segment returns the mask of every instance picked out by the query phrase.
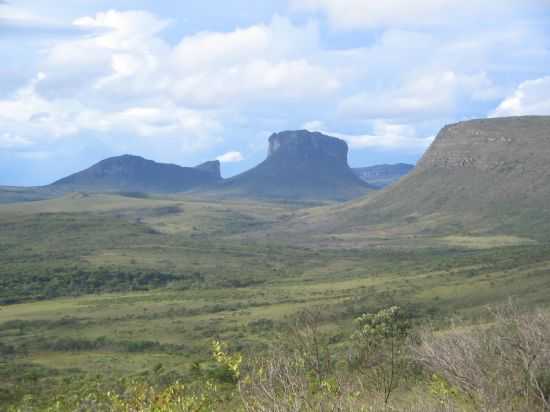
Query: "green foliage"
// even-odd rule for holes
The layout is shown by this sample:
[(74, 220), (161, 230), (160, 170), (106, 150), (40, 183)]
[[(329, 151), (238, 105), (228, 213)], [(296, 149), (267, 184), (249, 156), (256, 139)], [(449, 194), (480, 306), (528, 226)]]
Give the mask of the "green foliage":
[[(229, 403), (236, 399), (236, 385), (240, 378), (242, 358), (241, 354), (232, 354), (228, 352), (224, 343), (215, 340), (212, 344), (212, 360), (214, 364), (207, 374), (199, 373), (195, 375), (195, 380), (187, 384), (178, 381), (172, 382), (164, 386), (150, 383), (143, 379), (132, 378), (123, 380), (109, 389), (101, 383), (93, 382), (88, 386), (83, 385), (77, 393), (66, 392), (55, 399), (48, 405), (44, 406), (37, 405), (32, 397), (28, 396), (23, 399), (19, 406), (9, 408), (10, 412), (46, 411), (51, 412), (66, 412), (78, 410), (89, 410), (111, 412), (208, 412), (225, 409)], [(153, 369), (153, 373), (158, 375), (162, 370), (162, 365), (156, 365)]]
[(437, 374), (433, 374), (429, 383), (430, 391), (431, 395), (435, 397), (442, 406), (448, 403), (450, 399), (459, 397), (459, 390), (455, 387), (449, 384), (449, 382)]
[[(0, 208), (0, 334), (1, 383), (0, 410), (31, 393), (37, 406), (66, 391), (76, 397), (93, 377), (110, 389), (122, 376), (140, 379), (161, 362), (164, 366), (147, 384), (157, 392), (178, 381), (190, 391), (193, 382), (210, 381), (230, 392), (255, 368), (248, 354), (263, 355), (272, 343), (286, 350), (294, 357), (284, 362), (298, 380), (305, 369), (304, 393), (317, 396), (319, 402), (330, 399), (359, 398), (383, 393), (382, 370), (388, 371), (391, 334), (376, 315), (383, 308), (398, 306), (417, 324), (428, 320), (443, 328), (449, 327), (448, 316), (455, 313), (468, 320), (478, 320), (485, 304), (500, 302), (515, 294), (527, 305), (548, 305), (549, 244), (531, 243), (487, 248), (483, 236), (463, 235), (474, 242), (463, 247), (460, 242), (430, 237), (429, 231), (414, 239), (387, 239), (385, 234), (356, 233), (350, 241), (335, 235), (335, 241), (313, 237), (291, 239), (306, 247), (288, 245), (288, 239), (260, 232), (278, 221), (286, 221), (302, 205), (167, 199), (91, 195), (82, 199), (66, 199)], [(230, 343), (230, 347), (245, 354), (240, 377), (209, 359), (209, 343), (214, 339)], [(430, 378), (417, 377), (398, 349), (395, 361), (399, 371), (389, 405), (418, 381), (430, 393)], [(318, 319), (308, 319), (304, 314), (321, 305)], [(359, 390), (347, 381), (347, 375), (366, 385)], [(538, 379), (544, 392), (549, 393), (549, 378)], [(371, 248), (356, 247), (366, 240), (375, 242)], [(394, 343), (401, 348), (402, 338), (394, 333)], [(403, 380), (402, 371), (413, 379)]]
[(351, 366), (358, 368), (365, 373), (373, 376), (376, 384), (384, 390), (384, 403), (388, 402), (406, 368), (405, 363), (404, 345), (410, 329), (410, 324), (399, 307), (394, 306), (372, 314), (365, 314), (355, 320), (358, 329), (352, 334), (352, 341), (357, 351)]
[(212, 356), (216, 363), (218, 369), (224, 371), (223, 377), (225, 382), (227, 380), (236, 384), (240, 377), (240, 372), (242, 361), (242, 356), (239, 354), (230, 354), (228, 353), (225, 345), (219, 341), (212, 341)]

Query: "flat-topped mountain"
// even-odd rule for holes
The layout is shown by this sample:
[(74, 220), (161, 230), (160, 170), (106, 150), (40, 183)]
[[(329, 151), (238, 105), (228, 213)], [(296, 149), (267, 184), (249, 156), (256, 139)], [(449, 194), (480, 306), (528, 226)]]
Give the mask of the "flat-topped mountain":
[(538, 116), (474, 120), (450, 125), (442, 129), (429, 149), (412, 172), (394, 185), (374, 194), (342, 206), (333, 208), (322, 216), (310, 218), (308, 225), (312, 226), (316, 222), (323, 225), (323, 230), (338, 231), (363, 231), (374, 225), (390, 225), (401, 230), (406, 226), (423, 232), (516, 233), (527, 235), (545, 232), (550, 229), (550, 117)]
[(222, 189), (227, 192), (245, 196), (253, 196), (271, 198), (325, 200), (345, 200), (365, 194), (369, 190), (369, 186), (355, 175), (347, 163), (348, 145), (342, 140), (319, 133), (301, 130), (276, 133), (269, 138), (268, 156), (261, 164), (246, 172), (227, 180), (222, 183)]
[(383, 188), (394, 183), (404, 176), (411, 172), (414, 168), (414, 165), (402, 163), (396, 164), (385, 164), (359, 168), (353, 168), (354, 173), (362, 180), (374, 187), (379, 188)]
[(221, 180), (222, 179), (221, 172), (221, 164), (219, 160), (216, 160), (212, 161), (208, 161), (201, 164), (195, 167), (194, 169), (200, 170), (209, 173), (214, 176), (217, 180)]
[(219, 161), (208, 162), (197, 167), (182, 167), (177, 165), (159, 163), (137, 156), (127, 155), (105, 159), (87, 169), (55, 182), (50, 186), (68, 191), (117, 191), (140, 192), (182, 192), (198, 187), (214, 184), (221, 179)]

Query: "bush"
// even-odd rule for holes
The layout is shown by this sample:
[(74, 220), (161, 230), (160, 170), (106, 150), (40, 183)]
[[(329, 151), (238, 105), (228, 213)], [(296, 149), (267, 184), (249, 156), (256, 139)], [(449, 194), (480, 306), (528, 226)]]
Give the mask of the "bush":
[(356, 319), (357, 329), (352, 336), (352, 340), (356, 349), (350, 357), (350, 366), (357, 369), (364, 374), (371, 377), (377, 387), (384, 392), (384, 402), (387, 404), (406, 368), (407, 360), (404, 351), (404, 345), (410, 329), (410, 325), (400, 308), (395, 306), (372, 314), (365, 314)]
[(412, 348), (417, 360), (430, 371), (444, 378), (451, 385), (458, 388), (470, 398), (480, 410), (502, 411), (515, 410), (525, 411), (540, 410), (550, 410), (549, 373), (550, 369), (550, 315), (540, 312), (523, 314), (511, 304), (506, 307), (493, 312), (491, 326), (478, 326), (467, 329), (454, 327), (450, 332), (439, 334), (429, 331), (422, 333), (420, 345)]

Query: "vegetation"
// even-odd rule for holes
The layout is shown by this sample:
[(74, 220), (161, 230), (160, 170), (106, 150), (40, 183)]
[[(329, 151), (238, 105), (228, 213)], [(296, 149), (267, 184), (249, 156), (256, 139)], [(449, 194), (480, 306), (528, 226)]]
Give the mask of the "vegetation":
[[(426, 331), (411, 339), (399, 308), (394, 307), (358, 317), (356, 329), (345, 344), (336, 344), (321, 331), (318, 316), (308, 311), (298, 317), (300, 329), (292, 329), (283, 349), (275, 347), (259, 356), (243, 358), (241, 354), (231, 353), (223, 343), (213, 340), (211, 347), (211, 362), (206, 368), (196, 363), (192, 368), (192, 380), (187, 382), (176, 380), (163, 384), (160, 380), (162, 365), (155, 366), (153, 375), (121, 381), (109, 389), (104, 385), (95, 382), (76, 393), (64, 393), (43, 407), (50, 411), (94, 410), (99, 411), (155, 411), (159, 412), (236, 410), (253, 411), (459, 411), (517, 411), (550, 410), (550, 383), (548, 373), (550, 369), (550, 326), (548, 314), (540, 312), (523, 313), (510, 305), (492, 314), (490, 325), (458, 328), (445, 332)], [(12, 407), (11, 411), (36, 410), (31, 398), (26, 398), (20, 407)], [(404, 382), (394, 401), (389, 397), (398, 386), (393, 383), (398, 374)], [(387, 362), (389, 369), (380, 366)]]
[[(196, 198), (100, 195), (70, 195), (59, 199), (0, 207), (0, 410), (99, 410), (150, 411), (193, 410), (303, 411), (334, 410), (505, 410), (512, 403), (517, 410), (544, 410), (548, 385), (547, 358), (540, 356), (526, 369), (516, 347), (545, 332), (543, 319), (548, 301), (550, 254), (547, 242), (458, 232), (453, 237), (427, 234), (413, 238), (369, 232), (334, 238), (310, 236), (283, 239), (269, 229), (302, 213), (302, 208), (318, 213), (307, 204), (242, 201), (215, 202)], [(460, 351), (473, 354), (459, 364), (467, 366), (466, 360), (481, 359), (475, 366), (484, 368), (486, 387), (474, 392), (458, 380), (444, 365), (446, 352), (458, 360)], [(511, 295), (524, 309), (541, 308), (537, 316), (520, 311), (487, 313), (484, 306), (504, 303)], [(542, 353), (549, 341), (546, 337), (528, 344)], [(528, 324), (537, 331), (522, 335)], [(496, 357), (497, 349), (511, 355)], [(371, 247), (356, 247), (366, 241)], [(495, 378), (508, 377), (504, 383)]]

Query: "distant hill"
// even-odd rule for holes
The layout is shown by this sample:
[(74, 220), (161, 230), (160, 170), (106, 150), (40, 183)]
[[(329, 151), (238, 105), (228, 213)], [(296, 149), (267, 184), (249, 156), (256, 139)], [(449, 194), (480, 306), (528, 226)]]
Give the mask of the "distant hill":
[(352, 169), (359, 178), (373, 187), (383, 188), (397, 181), (402, 177), (408, 174), (414, 169), (414, 165), (401, 163), (391, 165), (389, 164), (376, 165), (368, 167), (356, 168)]
[(220, 170), (220, 165), (218, 161), (208, 162), (197, 167), (182, 167), (177, 165), (158, 163), (138, 156), (124, 155), (103, 160), (87, 169), (54, 182), (50, 187), (66, 191), (113, 191), (165, 193), (170, 192), (183, 192), (191, 189), (216, 183), (221, 179)]
[(331, 208), (320, 214), (306, 216), (303, 222), (305, 228), (317, 227), (319, 231), (349, 233), (367, 231), (375, 225), (383, 225), (392, 231), (426, 234), (433, 233), (506, 233), (519, 234), (530, 237), (550, 237), (550, 117), (540, 116), (474, 120), (446, 126), (438, 135), (434, 142), (413, 171), (394, 185), (369, 196), (344, 205)]
[(0, 186), (0, 204), (9, 203), (36, 201), (62, 196), (64, 192), (57, 190), (44, 187), (22, 187)]
[(269, 139), (269, 146), (268, 157), (259, 165), (248, 171), (221, 183), (220, 188), (223, 192), (237, 195), (270, 198), (314, 200), (346, 200), (365, 194), (371, 187), (357, 177), (347, 163), (348, 145), (342, 140), (315, 132), (301, 131), (289, 131), (273, 134)]

